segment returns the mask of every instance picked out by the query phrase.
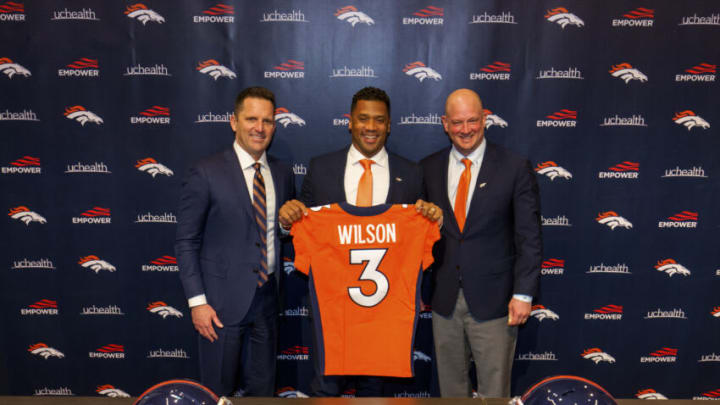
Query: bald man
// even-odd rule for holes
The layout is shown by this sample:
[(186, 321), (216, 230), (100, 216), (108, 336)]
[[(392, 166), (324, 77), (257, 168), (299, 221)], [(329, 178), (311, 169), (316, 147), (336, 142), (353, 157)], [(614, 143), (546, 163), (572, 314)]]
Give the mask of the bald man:
[(435, 245), (435, 263), (433, 267), (433, 330), (440, 389), (442, 397), (466, 397), (472, 395), (468, 372), (471, 352), (476, 366), (478, 394), (483, 397), (509, 397), (511, 372), (518, 326), (526, 322), (530, 314), (532, 298), (537, 293), (542, 255), (541, 230), (538, 184), (528, 160), (486, 140), (484, 136), (485, 115), (480, 97), (473, 90), (459, 89), (448, 95), (442, 123), (452, 145), (427, 157), (420, 162), (424, 176), (424, 187), (427, 200), (436, 204), (446, 213), (440, 242)]

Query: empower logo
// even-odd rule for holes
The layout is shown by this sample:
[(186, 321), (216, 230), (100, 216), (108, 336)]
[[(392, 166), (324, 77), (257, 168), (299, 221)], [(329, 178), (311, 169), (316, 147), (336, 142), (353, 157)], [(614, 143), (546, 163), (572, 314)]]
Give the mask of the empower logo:
[(568, 25), (574, 25), (578, 27), (583, 27), (584, 23), (579, 17), (574, 14), (569, 12), (566, 8), (562, 7), (558, 7), (547, 11), (544, 17), (550, 22), (557, 23), (563, 29)]
[(236, 79), (236, 74), (232, 70), (222, 65), (217, 61), (213, 59), (209, 59), (198, 63), (198, 65), (196, 68), (200, 73), (208, 75), (217, 81), (218, 78), (223, 77), (230, 79)]
[(341, 118), (333, 118), (333, 126), (338, 126), (347, 127), (349, 124), (351, 118), (350, 114), (346, 113), (344, 113)]
[(64, 115), (67, 119), (74, 120), (78, 122), (83, 126), (88, 122), (93, 123), (100, 125), (104, 123), (101, 117), (92, 112), (88, 110), (84, 107), (80, 105), (76, 105), (71, 107), (65, 107)]
[(150, 9), (142, 3), (138, 3), (133, 5), (127, 6), (126, 10), (124, 14), (133, 19), (137, 19), (139, 21), (144, 25), (148, 22), (155, 22), (161, 24), (165, 22), (165, 19), (158, 13)]
[(80, 214), (80, 217), (72, 217), (72, 224), (111, 224), (111, 211), (109, 208), (105, 208), (96, 206)]
[(309, 396), (302, 392), (297, 390), (296, 391), (294, 387), (288, 386), (280, 389), (276, 391), (276, 395), (279, 397), (284, 398), (309, 398)]
[(617, 227), (628, 229), (633, 227), (632, 223), (623, 217), (619, 215), (613, 211), (606, 211), (597, 215), (596, 221), (601, 224), (606, 225), (613, 230)]
[(275, 111), (274, 119), (279, 123), (286, 129), (289, 125), (305, 126), (306, 122), (302, 118), (295, 114), (291, 112), (286, 108), (282, 107), (278, 107)]
[(648, 80), (647, 76), (639, 70), (635, 68), (630, 64), (625, 62), (616, 65), (612, 65), (609, 73), (614, 77), (618, 78), (622, 80), (627, 84), (632, 80), (637, 80), (641, 82), (647, 82)]
[(170, 114), (170, 108), (162, 106), (155, 105), (139, 113), (139, 116), (131, 116), (130, 119), (131, 124), (161, 124), (166, 125), (170, 124), (171, 119)]
[(83, 267), (95, 272), (97, 274), (101, 271), (116, 272), (116, 267), (106, 261), (101, 259), (95, 255), (88, 255), (79, 259), (78, 263)]
[(277, 355), (277, 360), (286, 360), (305, 361), (309, 360), (309, 347), (297, 345), (283, 350)]
[(287, 61), (273, 67), (274, 71), (264, 71), (264, 78), (283, 79), (300, 79), (304, 78), (304, 62), (292, 59), (288, 59)]
[(150, 175), (154, 178), (158, 175), (163, 175), (169, 177), (174, 175), (174, 172), (166, 166), (160, 163), (155, 159), (151, 157), (146, 158), (142, 159), (136, 161), (135, 168), (140, 171), (146, 173)]
[(572, 174), (566, 169), (560, 166), (553, 161), (545, 161), (547, 162), (538, 163), (537, 167), (534, 169), (536, 173), (549, 177), (552, 182), (556, 178), (562, 178), (568, 180), (572, 178)]
[(156, 301), (149, 304), (146, 309), (150, 312), (158, 315), (165, 319), (169, 316), (171, 317), (182, 318), (183, 314), (178, 310), (162, 301)]
[(662, 394), (651, 388), (647, 388), (649, 389), (639, 390), (635, 395), (638, 399), (649, 400), (667, 400), (668, 398)]
[(442, 80), (442, 76), (438, 72), (431, 68), (426, 66), (423, 62), (415, 61), (404, 66), (403, 71), (406, 75), (414, 77), (421, 82), (428, 78), (433, 80), (438, 81)]
[(130, 396), (129, 394), (118, 388), (116, 388), (112, 385), (108, 384), (97, 386), (96, 391), (98, 394), (109, 397), (124, 398), (129, 398)]
[(536, 127), (557, 127), (572, 128), (576, 127), (577, 123), (577, 110), (562, 109), (558, 111), (546, 116), (550, 120), (536, 120)]
[(654, 9), (639, 7), (622, 15), (623, 18), (615, 19), (612, 20), (612, 27), (652, 27), (654, 22)]
[(334, 14), (339, 20), (344, 21), (350, 23), (353, 28), (357, 24), (375, 25), (375, 22), (373, 19), (363, 12), (358, 10), (355, 6), (350, 5), (339, 9)]
[(178, 272), (179, 268), (177, 264), (177, 259), (173, 256), (165, 255), (153, 260), (152, 260), (150, 265), (142, 265), (141, 271), (146, 272)]
[(530, 316), (535, 317), (538, 321), (542, 321), (545, 319), (556, 321), (560, 319), (558, 314), (542, 305), (537, 305), (533, 305), (531, 308)]
[(691, 274), (690, 270), (681, 264), (677, 262), (671, 258), (667, 258), (669, 259), (659, 260), (654, 267), (657, 271), (666, 273), (670, 277), (676, 274), (687, 276)]
[(43, 358), (47, 360), (52, 357), (55, 358), (64, 358), (65, 356), (63, 353), (56, 349), (48, 346), (47, 344), (40, 342), (29, 346), (28, 351), (32, 354)]
[(717, 65), (703, 62), (690, 68), (685, 69), (683, 74), (675, 74), (675, 82), (714, 82), (716, 78)]
[(498, 126), (496, 127), (504, 128), (508, 126), (507, 122), (499, 116), (488, 109), (484, 109), (485, 121), (485, 129), (488, 129), (493, 126)]
[(535, 80), (544, 79), (564, 79), (583, 80), (582, 72), (576, 67), (570, 67), (564, 70), (557, 70), (552, 67), (550, 69), (542, 70), (538, 71), (538, 75)]
[(0, 73), (5, 74), (8, 78), (12, 79), (15, 75), (27, 77), (31, 76), (31, 72), (26, 68), (17, 63), (14, 63), (11, 59), (3, 56), (0, 60)]
[(706, 129), (710, 128), (710, 124), (691, 110), (683, 110), (685, 111), (677, 112), (672, 119), (676, 124), (685, 126), (689, 131), (695, 127)]
[(29, 305), (25, 308), (20, 308), (20, 314), (24, 316), (33, 315), (59, 315), (57, 301), (48, 299), (41, 299), (41, 300)]
[(262, 18), (259, 22), (279, 22), (283, 23), (288, 22), (309, 22), (305, 17), (304, 13), (300, 10), (293, 10), (289, 12), (279, 12), (276, 8), (274, 11), (270, 12), (263, 13)]
[(470, 73), (470, 80), (511, 80), (511, 64), (504, 62), (496, 61), (480, 69), (479, 68), (480, 72), (476, 73)]
[(691, 399), (696, 400), (720, 400), (720, 389), (715, 389), (715, 390), (702, 393), (700, 396), (695, 396)]
[(697, 228), (699, 216), (697, 212), (687, 211), (682, 211), (680, 212), (668, 217), (666, 221), (658, 221), (658, 228)]
[(94, 358), (103, 359), (124, 359), (125, 355), (124, 346), (119, 344), (109, 344), (99, 348), (94, 351), (88, 353), (88, 357), (92, 359)]
[(638, 179), (639, 175), (639, 163), (635, 162), (627, 161), (623, 161), (623, 162), (608, 168), (608, 171), (602, 171), (598, 173), (598, 178), (603, 179)]
[(29, 156), (26, 155), (14, 161), (9, 163), (9, 166), (0, 168), (0, 172), (3, 174), (41, 174), (42, 170), (41, 165), (40, 158)]
[(565, 259), (549, 258), (551, 259), (544, 260), (541, 265), (541, 275), (563, 275), (564, 271)]
[(25, 12), (23, 3), (12, 1), (7, 1), (0, 5), (0, 21), (11, 21), (18, 22), (25, 21), (26, 15), (23, 13)]
[(672, 348), (664, 347), (651, 353), (647, 356), (640, 357), (640, 363), (674, 363), (677, 359), (678, 349)]
[(587, 349), (582, 352), (581, 357), (592, 361), (596, 364), (599, 364), (600, 362), (615, 363), (616, 361), (614, 357), (607, 353), (602, 351), (600, 348), (595, 347)]
[(617, 321), (622, 320), (623, 314), (623, 306), (619, 305), (611, 304), (593, 310), (592, 313), (584, 313), (584, 320), (606, 320)]
[(201, 15), (193, 15), (193, 23), (234, 23), (234, 7), (231, 5), (220, 3), (217, 4), (203, 11)]
[(99, 77), (99, 64), (98, 59), (94, 59), (83, 57), (66, 65), (66, 69), (58, 69), (58, 77)]
[(8, 214), (11, 218), (25, 223), (27, 227), (32, 222), (37, 222), (44, 225), (47, 221), (45, 218), (35, 212), (31, 211), (28, 207), (24, 206), (19, 206), (14, 208), (11, 208)]
[(413, 17), (405, 17), (402, 19), (403, 25), (443, 25), (444, 9), (439, 7), (431, 6), (427, 6), (427, 7), (412, 13)]

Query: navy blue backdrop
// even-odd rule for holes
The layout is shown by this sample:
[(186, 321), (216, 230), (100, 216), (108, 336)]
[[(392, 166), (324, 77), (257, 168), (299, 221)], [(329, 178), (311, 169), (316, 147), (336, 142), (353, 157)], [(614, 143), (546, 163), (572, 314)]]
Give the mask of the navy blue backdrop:
[[(720, 389), (720, 252), (717, 248), (720, 126), (716, 72), (720, 57), (720, 3), (707, 1), (623, 0), (613, 2), (488, 0), (357, 2), (277, 0), (263, 2), (206, 0), (96, 2), (88, 0), (0, 0), (0, 205), (7, 215), (2, 224), (1, 270), (0, 395), (137, 395), (150, 384), (173, 377), (198, 377), (196, 343), (173, 252), (176, 208), (182, 174), (195, 159), (230, 146), (233, 139), (228, 120), (237, 91), (251, 85), (267, 86), (278, 95), (277, 130), (270, 152), (294, 165), (299, 187), (311, 157), (349, 144), (347, 125), (351, 95), (367, 84), (385, 89), (392, 99), (392, 129), (387, 148), (416, 160), (448, 144), (439, 121), (446, 95), (459, 86), (479, 91), (489, 114), (487, 137), (531, 158), (540, 183), (545, 246), (541, 290), (534, 303), (533, 317), (521, 330), (513, 378), (513, 393), (519, 393), (544, 376), (571, 372), (595, 380), (618, 397), (719, 398)], [(312, 357), (305, 280), (289, 272), (278, 359), (278, 396), (294, 396), (308, 391)], [(436, 396), (429, 307), (420, 318), (415, 356), (416, 378), (387, 385), (388, 396)], [(292, 272), (292, 255), (288, 250), (283, 270)]]

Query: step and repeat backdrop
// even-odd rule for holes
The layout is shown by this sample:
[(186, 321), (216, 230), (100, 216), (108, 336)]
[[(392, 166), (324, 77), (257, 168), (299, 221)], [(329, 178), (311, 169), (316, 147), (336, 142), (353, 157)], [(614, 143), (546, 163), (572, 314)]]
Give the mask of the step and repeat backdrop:
[[(514, 395), (547, 375), (576, 374), (597, 381), (617, 397), (720, 399), (720, 209), (720, 116), (717, 65), (720, 61), (720, 3), (708, 1), (453, 0), (423, 1), (177, 0), (99, 1), (0, 0), (0, 207), (4, 212), (0, 261), (1, 343), (5, 395), (137, 395), (153, 383), (176, 377), (198, 378), (196, 339), (181, 286), (173, 248), (180, 183), (186, 168), (198, 158), (231, 146), (233, 138), (229, 122), (235, 95), (244, 87), (262, 84), (277, 93), (277, 129), (270, 153), (293, 165), (299, 188), (311, 157), (347, 146), (350, 98), (368, 84), (385, 89), (392, 99), (392, 129), (387, 148), (415, 161), (449, 144), (440, 121), (446, 96), (457, 87), (473, 88), (482, 96), (487, 115), (486, 137), (530, 158), (541, 187), (544, 246), (541, 289), (533, 304), (533, 317), (521, 329), (513, 376)], [(290, 249), (282, 261), (287, 286), (278, 351), (277, 395), (291, 397), (307, 394), (313, 371), (306, 279), (294, 273)], [(431, 308), (425, 304), (419, 320), (414, 354), (415, 378), (389, 381), (384, 388), (388, 396), (425, 397), (437, 395), (431, 332)], [(349, 385), (343, 395), (355, 395)]]

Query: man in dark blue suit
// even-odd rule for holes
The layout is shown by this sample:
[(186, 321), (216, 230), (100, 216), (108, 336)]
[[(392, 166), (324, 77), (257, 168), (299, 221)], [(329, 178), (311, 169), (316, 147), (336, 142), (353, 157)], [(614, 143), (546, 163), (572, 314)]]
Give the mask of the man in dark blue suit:
[(528, 161), (499, 146), (489, 142), (483, 137), (485, 117), (480, 97), (471, 90), (459, 89), (448, 97), (442, 122), (452, 145), (422, 160), (426, 197), (446, 211), (441, 241), (435, 245), (433, 270), (433, 329), (440, 390), (443, 397), (470, 397), (471, 388), (468, 376), (469, 354), (474, 358), (477, 374), (478, 394), (483, 397), (508, 397), (510, 393), (510, 379), (518, 326), (529, 318), (532, 298), (537, 292), (542, 253), (539, 194), (536, 178)]
[(229, 395), (240, 389), (248, 396), (270, 396), (274, 395), (279, 273), (278, 268), (280, 248), (277, 225), (277, 207), (294, 197), (294, 180), (291, 168), (265, 154), (275, 130), (275, 101), (273, 93), (264, 88), (252, 87), (242, 91), (237, 97), (230, 123), (236, 137), (233, 147), (204, 159), (190, 168), (182, 188), (175, 248), (180, 269), (180, 276), (191, 310), (193, 323), (199, 334), (201, 382), (220, 395)]
[[(281, 207), (278, 221), (288, 230), (292, 223), (300, 219), (309, 207), (347, 201), (353, 205), (370, 206), (381, 204), (415, 203), (417, 210), (434, 221), (442, 219), (442, 210), (434, 204), (423, 201), (422, 171), (417, 164), (386, 150), (384, 146), (390, 130), (390, 99), (382, 89), (367, 87), (357, 92), (352, 98), (349, 128), (351, 135), (351, 145), (335, 152), (313, 158), (310, 162), (308, 172), (303, 182), (299, 201), (291, 200)], [(338, 396), (341, 392), (344, 379), (336, 377), (324, 377), (317, 361), (314, 366), (316, 375), (311, 385), (313, 396)], [(383, 387), (381, 378), (357, 377), (357, 396), (381, 396)], [(371, 183), (368, 187), (369, 195), (363, 192), (363, 178), (371, 177)]]

